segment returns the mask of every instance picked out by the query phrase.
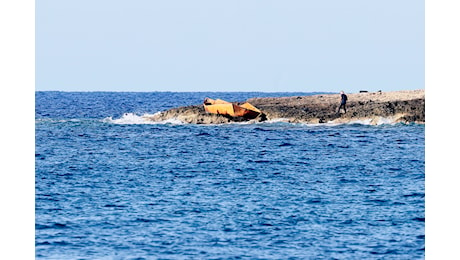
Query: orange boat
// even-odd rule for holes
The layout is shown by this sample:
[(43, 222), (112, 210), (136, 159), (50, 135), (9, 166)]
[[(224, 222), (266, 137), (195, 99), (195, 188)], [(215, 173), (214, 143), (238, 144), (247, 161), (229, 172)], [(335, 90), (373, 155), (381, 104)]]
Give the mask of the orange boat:
[(215, 99), (205, 98), (203, 105), (206, 112), (211, 113), (223, 115), (227, 115), (233, 117), (243, 117), (247, 119), (253, 119), (262, 114), (262, 112), (258, 109), (249, 103), (245, 103), (241, 105), (234, 103), (229, 102), (219, 99)]

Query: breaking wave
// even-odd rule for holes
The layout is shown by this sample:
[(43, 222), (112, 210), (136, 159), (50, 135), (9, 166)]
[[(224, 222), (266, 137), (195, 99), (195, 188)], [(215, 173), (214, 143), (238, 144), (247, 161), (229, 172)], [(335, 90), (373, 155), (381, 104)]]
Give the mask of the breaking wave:
[[(275, 118), (262, 122), (251, 121), (243, 122), (238, 122), (226, 123), (229, 124), (281, 124), (292, 124), (296, 125), (319, 126), (328, 126), (349, 125), (353, 124), (362, 125), (393, 125), (401, 123), (396, 118), (388, 117), (377, 117), (373, 118), (367, 118), (352, 120), (339, 120), (329, 121), (325, 123), (316, 123), (292, 122), (287, 118)], [(104, 123), (132, 125), (137, 124), (172, 124), (176, 125), (183, 124), (189, 124), (175, 117), (165, 120), (160, 121), (156, 121), (151, 119), (155, 114), (149, 114), (139, 115), (132, 113), (125, 113), (119, 118), (107, 117), (102, 120)], [(221, 123), (217, 123), (214, 125), (221, 125)]]
[(162, 121), (154, 121), (148, 118), (154, 115), (150, 114), (145, 114), (141, 116), (133, 113), (124, 113), (121, 118), (114, 119), (111, 117), (107, 117), (102, 120), (102, 122), (116, 124), (130, 124), (128, 125), (137, 124), (184, 124), (183, 122), (177, 119), (170, 119)]

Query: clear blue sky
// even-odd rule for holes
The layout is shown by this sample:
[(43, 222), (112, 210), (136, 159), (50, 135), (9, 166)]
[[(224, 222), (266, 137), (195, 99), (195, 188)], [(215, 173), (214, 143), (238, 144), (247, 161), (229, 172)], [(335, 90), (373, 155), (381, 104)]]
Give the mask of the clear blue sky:
[(77, 1), (41, 0), (36, 2), (36, 90), (93, 91), (334, 91), (356, 92), (360, 90), (387, 91), (424, 88), (425, 31), (424, 0), (389, 0), (381, 1), (359, 0), (196, 0), (122, 0), (81, 0)]

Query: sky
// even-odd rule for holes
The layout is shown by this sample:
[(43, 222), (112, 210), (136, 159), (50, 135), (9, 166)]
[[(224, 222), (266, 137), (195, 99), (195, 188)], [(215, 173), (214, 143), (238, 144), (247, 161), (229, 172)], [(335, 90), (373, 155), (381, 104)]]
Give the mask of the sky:
[(35, 2), (35, 90), (90, 91), (233, 91), (291, 92), (336, 91), (357, 92), (361, 90), (376, 91), (389, 91), (424, 88), (425, 44), (425, 9), (423, 0), (392, 0), (380, 1), (358, 0), (193, 0), (129, 0), (81, 0), (77, 1), (41, 0)]

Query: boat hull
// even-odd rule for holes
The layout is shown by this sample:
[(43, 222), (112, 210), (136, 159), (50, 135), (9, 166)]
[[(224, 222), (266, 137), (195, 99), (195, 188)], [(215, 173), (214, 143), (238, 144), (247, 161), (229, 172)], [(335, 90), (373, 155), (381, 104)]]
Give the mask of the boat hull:
[(249, 119), (253, 119), (260, 115), (261, 111), (248, 103), (244, 103), (243, 105), (239, 105), (222, 100), (218, 99), (215, 100), (207, 98), (203, 104), (204, 108), (206, 112), (216, 114), (225, 115), (233, 117), (241, 117)]

